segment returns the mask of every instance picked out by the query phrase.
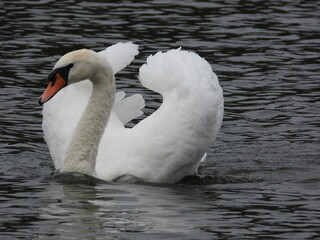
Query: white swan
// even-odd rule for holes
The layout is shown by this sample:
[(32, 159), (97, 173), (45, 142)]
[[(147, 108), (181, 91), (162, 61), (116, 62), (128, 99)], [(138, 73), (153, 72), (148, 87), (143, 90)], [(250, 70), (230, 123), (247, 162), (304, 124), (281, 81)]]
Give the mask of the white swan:
[(142, 114), (141, 110), (144, 106), (144, 101), (141, 95), (137, 94), (126, 98), (123, 92), (115, 93), (115, 81), (114, 74), (130, 63), (138, 52), (138, 46), (129, 42), (116, 44), (99, 53), (84, 49), (71, 52), (65, 55), (57, 62), (49, 76), (49, 85), (39, 100), (40, 104), (46, 103), (43, 109), (43, 125), (44, 137), (46, 141), (55, 166), (61, 172), (79, 172), (91, 175), (104, 180), (112, 180), (120, 176), (131, 174), (147, 182), (164, 183), (175, 183), (187, 175), (194, 174), (201, 160), (205, 155), (220, 129), (223, 115), (223, 94), (217, 78), (207, 61), (194, 53), (178, 49), (165, 52), (159, 52), (147, 58), (147, 63), (140, 68), (139, 78), (143, 86), (161, 94), (163, 98), (163, 103), (153, 114), (145, 118), (132, 128), (127, 128), (123, 125)]

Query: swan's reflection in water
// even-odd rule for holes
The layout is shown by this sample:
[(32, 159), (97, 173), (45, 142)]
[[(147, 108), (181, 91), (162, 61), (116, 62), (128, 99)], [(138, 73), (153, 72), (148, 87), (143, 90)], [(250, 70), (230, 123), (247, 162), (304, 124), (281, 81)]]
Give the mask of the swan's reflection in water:
[[(65, 235), (74, 237), (83, 235), (88, 236), (92, 234), (96, 235), (96, 231), (100, 232), (103, 228), (104, 221), (99, 216), (100, 209), (101, 207), (92, 200), (97, 198), (98, 191), (91, 185), (73, 183), (67, 184), (56, 184), (54, 181), (48, 188), (47, 195), (54, 200), (52, 203), (48, 204), (42, 212), (43, 212), (42, 218), (52, 221), (52, 226), (45, 226), (51, 230), (53, 235)], [(104, 200), (107, 201), (112, 198), (106, 199)], [(48, 232), (47, 228), (46, 232)]]
[[(202, 231), (194, 231), (194, 220), (205, 221), (207, 214), (208, 205), (204, 199), (209, 199), (199, 189), (191, 187), (186, 188), (184, 185), (162, 185), (132, 184), (101, 182), (86, 184), (82, 183), (70, 182), (59, 184), (53, 181), (47, 189), (46, 195), (53, 200), (46, 206), (42, 210), (42, 218), (53, 223), (43, 226), (50, 229), (42, 229), (46, 233), (51, 232), (55, 236), (85, 237), (87, 239), (103, 239), (108, 236), (110, 237), (114, 235), (128, 237), (133, 233), (146, 232), (150, 231), (150, 234), (158, 233), (162, 237), (178, 237), (186, 234), (194, 237), (198, 234), (208, 234)], [(213, 194), (210, 194), (210, 205), (214, 202), (215, 198)]]

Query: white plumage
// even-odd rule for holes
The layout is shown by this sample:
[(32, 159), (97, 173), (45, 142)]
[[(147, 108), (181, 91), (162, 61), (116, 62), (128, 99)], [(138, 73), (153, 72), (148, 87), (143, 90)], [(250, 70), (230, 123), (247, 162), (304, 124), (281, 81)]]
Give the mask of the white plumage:
[[(185, 176), (195, 173), (200, 162), (218, 133), (222, 122), (223, 114), (223, 94), (217, 78), (206, 60), (191, 52), (176, 49), (164, 53), (160, 52), (147, 58), (147, 63), (140, 68), (139, 79), (143, 86), (161, 94), (163, 98), (163, 103), (153, 114), (141, 121), (132, 128), (125, 128), (124, 124), (141, 115), (144, 102), (142, 96), (138, 94), (126, 98), (124, 92), (117, 92), (111, 114), (98, 148), (95, 170), (91, 175), (107, 180), (112, 180), (123, 175), (130, 174), (149, 182), (166, 183), (175, 183)], [(43, 126), (44, 136), (56, 168), (60, 169), (63, 164), (74, 131), (85, 108), (92, 91), (92, 83), (86, 80), (65, 87), (43, 106)], [(118, 43), (99, 53), (106, 58), (115, 73), (130, 63), (138, 52), (137, 45), (130, 43)]]

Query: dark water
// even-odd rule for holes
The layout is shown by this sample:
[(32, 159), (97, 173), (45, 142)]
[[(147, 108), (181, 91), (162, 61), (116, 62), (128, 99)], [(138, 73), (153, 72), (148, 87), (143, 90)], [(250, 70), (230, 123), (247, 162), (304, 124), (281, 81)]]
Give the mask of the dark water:
[[(0, 57), (0, 154), (0, 239), (320, 239), (320, 147), (320, 86), (319, 82), (320, 64), (320, 7), (317, 1), (149, 1), (63, 1), (2, 1), (0, 3)], [(208, 161), (200, 166), (200, 173), (208, 178), (204, 185), (193, 185), (188, 181), (182, 184), (164, 186), (155, 185), (94, 182), (90, 184), (63, 182), (52, 176), (54, 170), (41, 132), (41, 107), (37, 105), (37, 99), (46, 85), (45, 80), (55, 61), (64, 53), (83, 47), (101, 50), (114, 43), (129, 40), (140, 44), (140, 54), (133, 64), (119, 75), (117, 85), (130, 93), (142, 92), (147, 100), (146, 114), (150, 114), (160, 103), (159, 96), (141, 87), (136, 77), (138, 68), (145, 60), (147, 56), (161, 50), (180, 47), (195, 51), (208, 60), (219, 77), (225, 94), (225, 117), (221, 132), (211, 150)]]

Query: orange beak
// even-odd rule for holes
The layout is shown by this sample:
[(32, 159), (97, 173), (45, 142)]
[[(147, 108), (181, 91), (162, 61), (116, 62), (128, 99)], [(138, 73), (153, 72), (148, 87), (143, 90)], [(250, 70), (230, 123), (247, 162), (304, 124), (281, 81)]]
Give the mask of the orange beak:
[(63, 77), (62, 78), (58, 72), (55, 76), (55, 82), (49, 82), (49, 83), (46, 89), (42, 95), (39, 99), (39, 104), (41, 105), (48, 101), (49, 100), (58, 92), (64, 87), (65, 87), (67, 83)]

